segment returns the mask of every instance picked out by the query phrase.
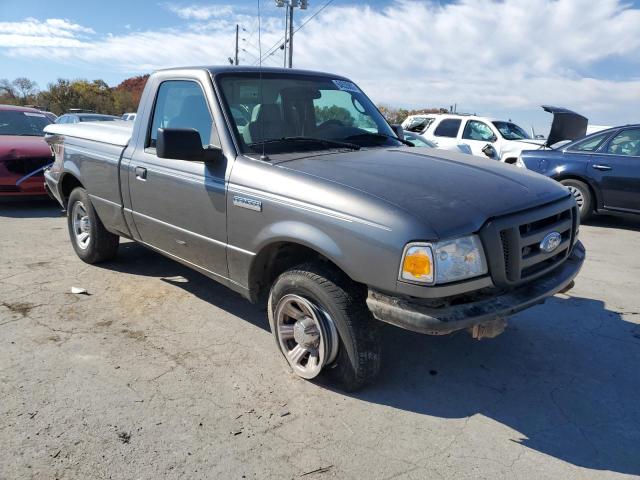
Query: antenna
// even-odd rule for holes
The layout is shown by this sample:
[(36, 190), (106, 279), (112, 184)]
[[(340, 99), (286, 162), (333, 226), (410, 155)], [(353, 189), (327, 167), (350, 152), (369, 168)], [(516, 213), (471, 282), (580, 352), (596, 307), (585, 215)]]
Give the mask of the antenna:
[[(263, 95), (262, 74), (262, 59), (261, 36), (261, 9), (260, 0), (257, 0), (258, 4), (258, 39), (259, 53), (260, 57), (259, 60), (259, 91), (260, 107), (262, 110), (264, 103)], [(269, 157), (265, 155), (264, 121), (261, 120), (261, 125), (262, 147), (262, 151), (261, 160), (265, 161), (269, 161)]]

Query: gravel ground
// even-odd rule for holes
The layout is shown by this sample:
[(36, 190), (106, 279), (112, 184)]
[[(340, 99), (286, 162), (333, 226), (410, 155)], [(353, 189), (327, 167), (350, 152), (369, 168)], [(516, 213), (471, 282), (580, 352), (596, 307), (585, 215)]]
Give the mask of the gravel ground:
[[(383, 370), (376, 386), (350, 396), (323, 385), (301, 381), (288, 372), (270, 334), (265, 313), (215, 282), (130, 242), (122, 244), (118, 262), (97, 266), (84, 265), (73, 253), (59, 208), (48, 202), (0, 203), (0, 479), (46, 478), (117, 479), (200, 478), (337, 478), (344, 479), (509, 478), (616, 478), (640, 476), (640, 218), (601, 217), (580, 229), (589, 256), (573, 290), (512, 318), (507, 332), (493, 340), (475, 341), (465, 334), (429, 338), (384, 325)], [(71, 286), (87, 288), (88, 295), (70, 294)]]

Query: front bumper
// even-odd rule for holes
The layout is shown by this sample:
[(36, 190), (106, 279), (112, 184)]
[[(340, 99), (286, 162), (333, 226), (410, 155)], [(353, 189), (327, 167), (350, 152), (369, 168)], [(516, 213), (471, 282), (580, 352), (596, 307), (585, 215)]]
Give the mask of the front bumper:
[(468, 328), (499, 318), (509, 316), (539, 303), (559, 292), (567, 289), (582, 267), (585, 257), (585, 249), (579, 240), (573, 248), (571, 255), (559, 266), (547, 274), (512, 290), (500, 291), (492, 295), (480, 296), (479, 299), (457, 303), (454, 296), (444, 306), (435, 306), (434, 302), (410, 297), (395, 297), (370, 289), (367, 300), (368, 307), (376, 319), (419, 333), (441, 335)]
[(14, 197), (37, 196), (46, 196), (47, 194), (44, 185), (42, 173), (43, 166), (31, 172), (26, 174), (23, 172), (17, 173), (9, 168), (5, 162), (0, 162), (0, 197)]

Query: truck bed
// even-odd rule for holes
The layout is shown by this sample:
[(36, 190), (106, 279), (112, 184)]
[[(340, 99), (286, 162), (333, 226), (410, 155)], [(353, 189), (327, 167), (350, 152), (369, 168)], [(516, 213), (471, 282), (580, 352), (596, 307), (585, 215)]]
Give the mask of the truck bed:
[[(133, 122), (119, 121), (104, 121), (102, 122), (89, 122), (74, 124), (52, 124), (45, 127), (46, 141), (52, 145), (59, 144), (63, 145), (64, 164), (82, 178), (82, 184), (88, 193), (96, 211), (108, 230), (127, 237), (131, 235), (123, 213), (123, 197), (121, 191), (123, 177), (127, 186), (126, 170), (122, 178), (120, 169), (122, 157), (130, 142), (133, 129)], [(124, 189), (128, 193), (128, 186)]]
[(98, 142), (110, 144), (123, 147), (127, 146), (131, 138), (133, 127), (133, 122), (121, 121), (111, 121), (109, 122), (88, 122), (73, 124), (51, 124), (44, 128), (45, 134), (60, 135)]

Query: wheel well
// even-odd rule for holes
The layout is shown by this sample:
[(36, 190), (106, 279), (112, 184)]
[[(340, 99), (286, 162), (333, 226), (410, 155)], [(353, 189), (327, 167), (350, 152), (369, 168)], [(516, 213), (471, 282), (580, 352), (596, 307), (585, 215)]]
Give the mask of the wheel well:
[(80, 187), (84, 188), (83, 184), (74, 176), (71, 174), (66, 174), (63, 178), (61, 182), (61, 191), (65, 207), (67, 205), (69, 197), (71, 193), (75, 188)]
[(560, 182), (564, 180), (575, 180), (580, 182), (586, 185), (593, 199), (592, 210), (598, 210), (600, 203), (600, 198), (598, 194), (590, 183), (585, 179), (578, 176), (572, 175), (561, 176), (556, 178), (557, 181)]
[(323, 255), (309, 247), (303, 245), (290, 242), (278, 242), (269, 245), (262, 249), (257, 255), (252, 264), (249, 275), (249, 282), (250, 296), (252, 301), (258, 303), (262, 303), (266, 302), (271, 287), (273, 283), (280, 274), (292, 267), (301, 263), (314, 262), (324, 263), (334, 269), (341, 270), (333, 262)]

